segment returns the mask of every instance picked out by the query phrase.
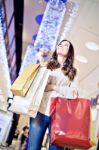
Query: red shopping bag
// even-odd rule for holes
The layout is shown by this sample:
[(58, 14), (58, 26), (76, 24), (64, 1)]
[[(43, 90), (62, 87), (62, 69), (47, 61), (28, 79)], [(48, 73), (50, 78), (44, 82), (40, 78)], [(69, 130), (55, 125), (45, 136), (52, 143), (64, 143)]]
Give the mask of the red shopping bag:
[(50, 113), (51, 117), (51, 144), (64, 147), (82, 148), (87, 149), (91, 147), (90, 140), (90, 101), (87, 99), (78, 98), (76, 99), (66, 99), (58, 97), (54, 98), (52, 98), (51, 103)]

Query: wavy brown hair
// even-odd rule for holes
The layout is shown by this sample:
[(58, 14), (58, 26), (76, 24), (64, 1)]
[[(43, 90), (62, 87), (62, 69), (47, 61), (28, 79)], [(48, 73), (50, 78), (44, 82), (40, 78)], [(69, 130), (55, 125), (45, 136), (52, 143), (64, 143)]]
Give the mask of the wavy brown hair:
[[(62, 70), (65, 75), (69, 77), (67, 78), (71, 79), (69, 80), (72, 81), (76, 75), (77, 69), (76, 71), (76, 67), (75, 69), (73, 65), (74, 63), (74, 48), (71, 42), (67, 40), (63, 40), (58, 44), (59, 46), (62, 42), (67, 41), (70, 43), (69, 49), (67, 54), (65, 62), (64, 62)], [(47, 69), (51, 69), (52, 70), (56, 69), (60, 67), (60, 65), (57, 59), (58, 55), (57, 57), (57, 52), (56, 49), (52, 55), (52, 58), (50, 60), (47, 65)]]

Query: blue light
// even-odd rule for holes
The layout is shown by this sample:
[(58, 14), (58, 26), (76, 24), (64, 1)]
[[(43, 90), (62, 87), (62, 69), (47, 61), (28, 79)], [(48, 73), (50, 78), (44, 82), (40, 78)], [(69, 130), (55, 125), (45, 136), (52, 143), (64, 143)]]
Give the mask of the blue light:
[(49, 56), (47, 54), (42, 54), (44, 55), (41, 57), (46, 58)]
[(45, 2), (48, 2), (50, 0), (45, 0)]
[[(68, 2), (66, 1), (68, 0), (59, 0), (62, 1), (64, 3)], [(48, 2), (50, 0), (45, 0), (45, 2)]]
[(33, 37), (34, 42), (35, 41), (37, 36), (37, 34), (34, 34)]
[(60, 0), (65, 3), (68, 1), (66, 0)]
[(41, 15), (37, 15), (35, 18), (36, 22), (40, 25), (43, 17), (43, 14), (39, 14)]

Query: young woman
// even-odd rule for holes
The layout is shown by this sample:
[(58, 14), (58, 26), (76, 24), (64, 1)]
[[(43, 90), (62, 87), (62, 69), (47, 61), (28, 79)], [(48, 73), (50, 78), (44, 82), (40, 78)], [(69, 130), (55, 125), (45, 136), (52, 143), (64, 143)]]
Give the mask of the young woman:
[[(77, 95), (77, 84), (75, 78), (76, 74), (76, 70), (73, 66), (74, 60), (74, 50), (73, 46), (70, 41), (66, 40), (64, 40), (60, 42), (47, 65), (47, 70), (48, 68), (50, 70), (50, 74), (48, 82), (46, 86), (43, 98), (40, 106), (39, 111), (35, 119), (31, 118), (30, 119), (30, 124), (29, 139), (28, 150), (41, 150), (42, 143), (44, 135), (46, 131), (46, 129), (50, 127), (50, 111), (51, 97), (56, 97), (58, 96), (68, 98), (75, 98)], [(50, 145), (49, 143), (49, 150), (62, 150), (65, 148), (54, 146), (56, 145)], [(50, 129), (49, 131), (49, 137), (50, 135)], [(39, 99), (39, 94), (38, 97)]]

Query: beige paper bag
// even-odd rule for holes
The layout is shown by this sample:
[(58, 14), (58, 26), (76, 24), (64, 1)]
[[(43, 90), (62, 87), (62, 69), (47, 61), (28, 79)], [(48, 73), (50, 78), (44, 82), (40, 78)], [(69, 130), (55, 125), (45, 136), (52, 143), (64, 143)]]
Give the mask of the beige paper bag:
[(33, 64), (35, 65), (31, 64), (26, 68), (24, 70), (18, 77), (12, 85), (10, 89), (14, 95), (21, 96), (25, 96), (30, 86), (38, 71), (39, 67), (39, 65), (37, 64)]

